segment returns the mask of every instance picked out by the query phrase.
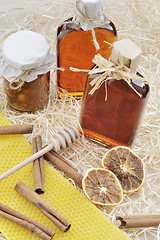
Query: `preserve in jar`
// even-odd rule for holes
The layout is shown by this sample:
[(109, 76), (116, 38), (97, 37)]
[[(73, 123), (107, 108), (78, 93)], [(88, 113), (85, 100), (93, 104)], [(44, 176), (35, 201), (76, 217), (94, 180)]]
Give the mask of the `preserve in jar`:
[(2, 52), (0, 58), (0, 71), (4, 78), (4, 90), (6, 94), (9, 105), (14, 108), (21, 111), (35, 111), (39, 109), (43, 109), (47, 105), (49, 97), (50, 74), (50, 70), (54, 63), (54, 56), (50, 54), (50, 49), (48, 44), (46, 40), (43, 36), (38, 33), (26, 30), (24, 30), (15, 33), (9, 36), (4, 42), (2, 48)]

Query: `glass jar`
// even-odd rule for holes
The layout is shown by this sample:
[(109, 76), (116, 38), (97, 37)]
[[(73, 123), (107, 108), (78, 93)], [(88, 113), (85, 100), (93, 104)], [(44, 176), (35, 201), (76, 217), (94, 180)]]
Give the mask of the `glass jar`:
[(43, 109), (46, 105), (48, 103), (49, 95), (50, 75), (50, 71), (54, 65), (55, 61), (55, 57), (50, 53), (50, 49), (48, 44), (45, 38), (41, 34), (26, 30), (22, 30), (10, 35), (4, 42), (2, 48), (2, 52), (0, 56), (0, 72), (4, 78), (4, 90), (7, 96), (8, 104), (12, 107), (18, 110), (23, 111), (35, 111), (39, 109)]
[[(47, 73), (40, 75), (34, 80), (30, 82), (25, 82), (21, 87), (17, 89), (13, 89), (10, 87), (10, 83), (5, 79), (4, 80), (4, 90), (7, 96), (8, 104), (12, 107), (18, 110), (23, 111), (35, 111), (39, 109), (42, 109), (47, 105), (49, 97), (49, 90), (50, 76), (50, 72), (47, 72)], [(13, 83), (14, 87), (17, 87), (17, 83)]]

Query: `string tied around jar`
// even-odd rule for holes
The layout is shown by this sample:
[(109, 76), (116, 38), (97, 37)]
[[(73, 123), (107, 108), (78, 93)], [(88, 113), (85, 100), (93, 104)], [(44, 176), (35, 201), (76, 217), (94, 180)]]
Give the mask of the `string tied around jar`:
[[(53, 69), (57, 69), (55, 66), (56, 61), (56, 57), (50, 53), (50, 49), (49, 45), (44, 36), (36, 32), (31, 31), (27, 30), (21, 30), (23, 31), (18, 31), (8, 36), (3, 43), (2, 47), (2, 51), (0, 54), (0, 73), (8, 83), (9, 88), (13, 90), (18, 90), (22, 87), (25, 82), (29, 83), (35, 80), (39, 77), (49, 72)], [(61, 70), (63, 69), (58, 69)]]
[(37, 72), (40, 72), (46, 70), (46, 72), (50, 70), (52, 68), (53, 70), (57, 70), (64, 71), (64, 69), (62, 68), (57, 68), (55, 65), (55, 61), (52, 61), (48, 63), (43, 65), (42, 66), (27, 70), (23, 70), (23, 72), (19, 75), (18, 76), (14, 76), (8, 79), (9, 81), (9, 87), (13, 90), (17, 90), (21, 88), (26, 81), (27, 76), (31, 74), (34, 74), (34, 72), (37, 76)]

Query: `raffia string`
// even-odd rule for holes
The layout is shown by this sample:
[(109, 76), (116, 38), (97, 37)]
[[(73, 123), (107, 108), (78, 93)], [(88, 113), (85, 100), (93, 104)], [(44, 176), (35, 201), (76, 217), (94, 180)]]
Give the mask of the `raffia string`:
[[(87, 29), (92, 31), (92, 34), (94, 45), (97, 51), (98, 49), (99, 51), (100, 47), (98, 41), (97, 41), (94, 29), (96, 27), (105, 25), (110, 23), (109, 19), (107, 17), (103, 12), (103, 11), (98, 14), (100, 15), (96, 18), (90, 18), (88, 17), (86, 7), (82, 0), (76, 0), (76, 10), (77, 14), (73, 17), (73, 22), (78, 23), (76, 24), (83, 23), (87, 23), (87, 24), (89, 27), (89, 29)], [(80, 2), (83, 6), (83, 11), (81, 11), (78, 5)], [(98, 19), (100, 16), (103, 17), (103, 21), (102, 21)]]
[(99, 54), (96, 54), (93, 59), (92, 62), (95, 63), (95, 67), (91, 70), (86, 70), (78, 69), (71, 67), (70, 68), (71, 71), (83, 72), (87, 72), (90, 74), (96, 74), (101, 73), (101, 75), (97, 77), (90, 82), (90, 85), (93, 87), (89, 93), (91, 95), (93, 95), (96, 90), (100, 88), (103, 83), (105, 83), (106, 92), (105, 101), (107, 100), (107, 81), (111, 79), (122, 80), (122, 79), (136, 92), (139, 97), (143, 97), (142, 96), (133, 86), (132, 87), (131, 80), (134, 80), (145, 84), (149, 84), (149, 81), (145, 78), (138, 76), (132, 73), (131, 74), (130, 68), (126, 67), (123, 63), (123, 58), (120, 58), (120, 62), (122, 62), (118, 65), (117, 65), (111, 61), (109, 61), (104, 58)]
[[(7, 80), (10, 80), (9, 85), (10, 89), (15, 90), (17, 90), (21, 88), (26, 81), (27, 74), (28, 75), (32, 73), (34, 73), (38, 71), (42, 71), (46, 69), (47, 68), (51, 67), (51, 65), (54, 64), (54, 61), (52, 61), (49, 63), (36, 68), (31, 69), (24, 71), (18, 76), (13, 77)], [(59, 70), (64, 71), (64, 69), (62, 68), (57, 68), (56, 66), (52, 66), (53, 69), (55, 70)], [(15, 85), (16, 82), (16, 87)], [(22, 78), (23, 76), (23, 80)]]
[[(103, 21), (101, 21), (96, 18), (90, 18), (88, 17), (86, 8), (82, 0), (76, 0), (76, 10), (78, 14), (76, 17), (78, 17), (78, 21), (81, 23), (82, 22), (87, 22), (90, 26), (91, 28), (95, 28), (91, 26), (93, 26), (93, 24), (94, 24), (98, 26), (106, 25), (106, 24), (110, 23), (109, 19), (107, 17), (103, 12), (103, 11), (99, 13), (99, 16), (103, 16)], [(78, 4), (81, 2), (82, 3), (84, 12), (83, 12), (79, 9)]]

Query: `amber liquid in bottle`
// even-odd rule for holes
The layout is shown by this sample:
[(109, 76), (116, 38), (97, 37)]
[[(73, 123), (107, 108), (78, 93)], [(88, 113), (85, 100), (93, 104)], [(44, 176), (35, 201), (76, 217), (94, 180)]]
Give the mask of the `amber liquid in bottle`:
[[(137, 91), (141, 94), (141, 98), (124, 80), (118, 80), (112, 79), (103, 84), (100, 88), (95, 91), (93, 95), (88, 94), (92, 88), (89, 83), (96, 77), (100, 74), (95, 74), (93, 75), (88, 75), (84, 93), (80, 117), (80, 123), (85, 135), (95, 141), (100, 142), (105, 145), (112, 147), (113, 146), (124, 145), (130, 147), (132, 144), (140, 121), (142, 116), (143, 112), (149, 93), (149, 86), (145, 84), (141, 84), (132, 80), (132, 84)], [(107, 84), (107, 99), (105, 102), (106, 91), (105, 84)]]
[(74, 96), (82, 96), (85, 84), (87, 73), (85, 72), (74, 72), (69, 69), (71, 67), (82, 69), (90, 70), (94, 64), (93, 64), (92, 60), (95, 54), (99, 53), (108, 60), (110, 56), (112, 49), (111, 45), (104, 42), (104, 41), (108, 42), (112, 44), (116, 39), (116, 30), (114, 24), (111, 22), (102, 27), (99, 27), (94, 29), (97, 42), (98, 42), (100, 49), (96, 50), (93, 39), (92, 32), (91, 30), (87, 31), (83, 31), (80, 27), (77, 31), (77, 26), (72, 22), (64, 24), (58, 28), (57, 37), (57, 66), (65, 69), (65, 71), (57, 71), (57, 84), (59, 88), (59, 91), (61, 91), (61, 88), (66, 90), (70, 94)]

